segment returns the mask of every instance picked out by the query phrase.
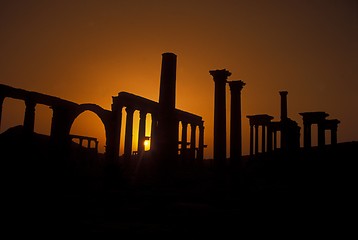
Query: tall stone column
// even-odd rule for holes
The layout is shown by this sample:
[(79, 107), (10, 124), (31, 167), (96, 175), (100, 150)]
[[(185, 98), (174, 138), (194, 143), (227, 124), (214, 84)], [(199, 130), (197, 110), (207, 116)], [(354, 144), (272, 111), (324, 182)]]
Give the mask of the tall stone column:
[(147, 112), (141, 110), (140, 113), (139, 127), (138, 136), (138, 154), (143, 154), (145, 149), (144, 148), (145, 135), (146, 127), (146, 118)]
[[(175, 114), (176, 86), (176, 68), (177, 56), (172, 53), (162, 53), (162, 63), (160, 84), (159, 105), (158, 132), (158, 152), (157, 156), (162, 160), (168, 162), (168, 161), (172, 162), (177, 158), (178, 144), (178, 123)], [(163, 168), (166, 169), (164, 165), (168, 166), (164, 163)]]
[(203, 120), (199, 126), (199, 146), (197, 156), (198, 161), (203, 160), (204, 156), (204, 127)]
[(0, 131), (1, 129), (1, 122), (2, 116), (3, 102), (5, 98), (6, 97), (0, 96)]
[(25, 103), (26, 106), (24, 120), (24, 130), (26, 134), (31, 134), (34, 132), (35, 116), (35, 109), (36, 103), (30, 100), (26, 100)]
[(195, 159), (196, 143), (196, 128), (198, 126), (192, 123), (190, 124), (191, 128), (191, 132), (190, 145), (190, 159)]
[(227, 78), (232, 74), (225, 69), (221, 70), (212, 70), (208, 72), (212, 75), (215, 83), (215, 88), (214, 111), (214, 161), (215, 165), (220, 166), (224, 166), (226, 159), (226, 86)]
[(182, 130), (181, 147), (181, 153), (182, 159), (186, 159), (187, 157), (187, 127), (188, 123), (184, 121), (182, 121)]
[(231, 161), (237, 161), (241, 159), (242, 153), (242, 134), (241, 111), (241, 91), (245, 84), (243, 81), (239, 80), (240, 81), (233, 81), (229, 82), (230, 89), (231, 93), (231, 98), (230, 131), (230, 157)]
[(125, 139), (124, 152), (124, 156), (128, 161), (131, 157), (132, 151), (133, 125), (133, 117), (134, 109), (130, 107), (126, 107), (125, 109), (126, 113), (126, 120)]

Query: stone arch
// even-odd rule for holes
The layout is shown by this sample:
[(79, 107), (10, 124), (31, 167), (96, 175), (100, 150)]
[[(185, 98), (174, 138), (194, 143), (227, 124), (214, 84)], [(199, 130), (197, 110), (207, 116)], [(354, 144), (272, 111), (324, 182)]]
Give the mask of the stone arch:
[(93, 113), (98, 116), (101, 121), (103, 124), (105, 131), (106, 140), (105, 144), (106, 148), (105, 150), (106, 154), (110, 151), (112, 150), (114, 144), (113, 139), (113, 125), (111, 121), (111, 112), (107, 110), (106, 110), (99, 106), (95, 104), (80, 104), (82, 105), (78, 105), (78, 107), (72, 117), (70, 121), (70, 130), (74, 122), (83, 112), (88, 111)]

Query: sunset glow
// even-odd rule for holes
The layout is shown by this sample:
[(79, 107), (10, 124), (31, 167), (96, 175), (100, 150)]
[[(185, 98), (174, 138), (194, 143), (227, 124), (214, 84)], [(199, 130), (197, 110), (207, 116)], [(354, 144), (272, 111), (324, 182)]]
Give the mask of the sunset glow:
[[(245, 115), (266, 113), (279, 119), (279, 90), (288, 90), (288, 116), (302, 125), (302, 120), (298, 112), (323, 110), (342, 122), (338, 132), (338, 142), (353, 141), (358, 135), (358, 114), (353, 110), (357, 101), (358, 53), (357, 1), (326, 1), (322, 0), (308, 1), (215, 1), (181, 1), (174, 4), (170, 1), (139, 1), (135, 4), (129, 1), (67, 1), (59, 3), (23, 1), (0, 3), (0, 31), (4, 37), (0, 39), (0, 83), (15, 87), (44, 93), (79, 103), (94, 103), (111, 110), (112, 98), (123, 90), (158, 102), (161, 54), (165, 52), (172, 52), (178, 55), (176, 97), (176, 107), (203, 117), (205, 129), (205, 158), (212, 158), (213, 146), (213, 124), (214, 84), (208, 70), (226, 68), (232, 72), (231, 80), (244, 80), (247, 84), (242, 91), (242, 118), (243, 154), (249, 154), (249, 125)], [(96, 115), (76, 119), (71, 131), (99, 138), (101, 153), (105, 147), (104, 126)], [(12, 119), (22, 118), (11, 109), (11, 101), (5, 100), (0, 132), (14, 125)], [(51, 110), (37, 109), (37, 113), (44, 112), (44, 118), (39, 114), (36, 118), (36, 131), (49, 134)], [(137, 148), (138, 116), (134, 115), (133, 150)], [(227, 109), (230, 109), (229, 92), (227, 88)], [(121, 139), (120, 152), (123, 152), (123, 139)], [(150, 129), (150, 120), (148, 120), (146, 129)], [(227, 127), (230, 118), (227, 111)]]

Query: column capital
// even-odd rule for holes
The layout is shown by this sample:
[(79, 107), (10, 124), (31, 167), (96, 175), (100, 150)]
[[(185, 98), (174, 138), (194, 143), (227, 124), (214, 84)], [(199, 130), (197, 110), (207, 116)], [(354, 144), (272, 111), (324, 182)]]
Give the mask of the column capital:
[(225, 82), (226, 84), (227, 80), (227, 79), (230, 75), (231, 77), (231, 72), (227, 71), (229, 70), (223, 69), (221, 70), (210, 70), (209, 72), (211, 76), (212, 74), (214, 82)]
[(288, 93), (288, 91), (279, 91), (279, 94), (282, 96), (286, 96)]
[(231, 92), (240, 92), (246, 84), (246, 83), (241, 80), (235, 80), (233, 81), (228, 81)]

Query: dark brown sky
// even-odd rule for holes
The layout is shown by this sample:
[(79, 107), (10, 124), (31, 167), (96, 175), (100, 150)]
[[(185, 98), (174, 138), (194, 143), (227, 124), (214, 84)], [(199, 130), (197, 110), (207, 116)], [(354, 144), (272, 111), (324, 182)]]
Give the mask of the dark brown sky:
[[(208, 70), (226, 68), (232, 72), (231, 80), (242, 80), (247, 83), (242, 93), (242, 116), (263, 113), (279, 118), (280, 102), (278, 91), (288, 90), (288, 115), (302, 126), (302, 121), (298, 113), (308, 111), (326, 111), (331, 117), (341, 120), (338, 135), (338, 142), (358, 140), (358, 114), (356, 105), (358, 101), (358, 2), (353, 0), (196, 0), (111, 1), (107, 0), (43, 1), (1, 0), (0, 8), (0, 83), (53, 95), (80, 103), (95, 103), (110, 110), (111, 98), (121, 91), (127, 91), (153, 100), (158, 101), (161, 57), (162, 52), (174, 52), (178, 57), (177, 84), (177, 108), (203, 116), (206, 128), (205, 141), (208, 146), (206, 157), (212, 157), (214, 84)], [(88, 112), (76, 121), (73, 132), (99, 137), (103, 144), (104, 131), (100, 121)], [(1, 131), (22, 122), (23, 103), (5, 99)], [(37, 110), (36, 130), (48, 134), (51, 116), (50, 110), (40, 106)], [(244, 153), (248, 153), (248, 120), (243, 118), (243, 135)]]

